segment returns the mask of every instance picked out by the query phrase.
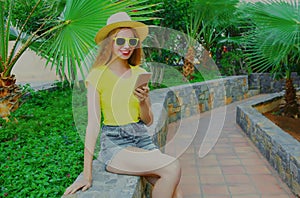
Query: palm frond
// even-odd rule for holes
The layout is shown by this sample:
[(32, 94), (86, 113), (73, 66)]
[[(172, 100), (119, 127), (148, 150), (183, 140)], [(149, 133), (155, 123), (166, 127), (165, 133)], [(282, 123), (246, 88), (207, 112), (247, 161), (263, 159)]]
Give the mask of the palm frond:
[(238, 0), (221, 0), (217, 1), (209, 0), (195, 0), (191, 5), (191, 10), (193, 10), (190, 16), (190, 22), (187, 26), (187, 32), (190, 37), (197, 40), (202, 39), (202, 43), (208, 51), (212, 44), (217, 38), (218, 36), (222, 34), (225, 29), (232, 25), (232, 15), (236, 12), (237, 8)]
[(2, 1), (0, 1), (0, 33), (0, 71), (3, 71), (4, 69), (4, 62), (6, 58), (7, 54), (7, 48), (5, 38), (6, 38), (5, 33), (6, 32), (5, 27), (4, 13), (5, 7), (5, 3)]
[(246, 15), (250, 18), (254, 25), (251, 30), (245, 35), (246, 41), (246, 46), (254, 67), (261, 67), (260, 71), (273, 70), (278, 70), (279, 66), (287, 62), (287, 57), (293, 57), (288, 61), (294, 62), (296, 57), (294, 54), (300, 54), (299, 48), (300, 42), (300, 5), (298, 0), (285, 1), (283, 0), (263, 0), (265, 1), (249, 4), (248, 6)]

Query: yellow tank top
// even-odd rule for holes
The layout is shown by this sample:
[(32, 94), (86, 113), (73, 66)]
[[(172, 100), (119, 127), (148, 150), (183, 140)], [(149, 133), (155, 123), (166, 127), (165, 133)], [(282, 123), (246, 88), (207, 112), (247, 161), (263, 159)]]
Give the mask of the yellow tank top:
[(138, 99), (133, 94), (134, 89), (134, 85), (139, 74), (147, 71), (137, 66), (131, 66), (131, 76), (128, 78), (123, 78), (118, 76), (114, 73), (106, 66), (101, 66), (92, 69), (89, 73), (85, 81), (86, 84), (91, 83), (97, 90), (99, 94), (100, 98), (100, 105), (102, 113), (104, 119), (103, 123), (106, 125), (123, 125), (139, 121), (140, 112), (140, 108)]

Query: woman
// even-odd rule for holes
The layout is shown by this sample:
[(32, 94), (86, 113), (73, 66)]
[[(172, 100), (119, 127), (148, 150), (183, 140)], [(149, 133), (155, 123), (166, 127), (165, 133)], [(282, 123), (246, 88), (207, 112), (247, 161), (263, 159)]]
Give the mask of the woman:
[(143, 176), (154, 185), (152, 193), (152, 198), (178, 198), (183, 196), (178, 186), (180, 180), (181, 174), (180, 166), (178, 160), (161, 152), (153, 143), (151, 138), (147, 132), (145, 125), (151, 125), (153, 120), (153, 115), (150, 107), (149, 92), (149, 88), (146, 86), (138, 88), (134, 88), (135, 82), (139, 74), (146, 71), (139, 67), (142, 54), (141, 43), (148, 34), (148, 27), (143, 23), (132, 21), (130, 17), (124, 12), (113, 14), (107, 21), (107, 25), (98, 31), (95, 40), (100, 47), (100, 51), (95, 63), (86, 80), (88, 103), (88, 123), (86, 131), (84, 157), (84, 164), (83, 179), (76, 181), (66, 190), (65, 195), (74, 193), (81, 188), (84, 191), (91, 187), (92, 183), (92, 163), (95, 145), (100, 128), (101, 112), (104, 119), (101, 129), (101, 150), (99, 156), (100, 160), (104, 162), (106, 170), (113, 173)]

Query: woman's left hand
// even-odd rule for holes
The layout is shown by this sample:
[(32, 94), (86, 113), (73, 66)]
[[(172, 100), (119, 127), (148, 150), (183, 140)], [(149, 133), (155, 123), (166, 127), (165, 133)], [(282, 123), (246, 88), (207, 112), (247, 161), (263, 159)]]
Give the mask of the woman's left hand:
[(134, 90), (134, 94), (138, 99), (140, 102), (146, 101), (144, 100), (149, 97), (149, 92), (150, 90), (148, 86), (142, 86), (144, 87), (139, 87)]

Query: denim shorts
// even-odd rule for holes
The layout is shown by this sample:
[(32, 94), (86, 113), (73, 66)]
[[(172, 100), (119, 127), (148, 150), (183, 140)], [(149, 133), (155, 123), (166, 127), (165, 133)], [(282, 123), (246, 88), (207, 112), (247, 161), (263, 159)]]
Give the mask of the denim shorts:
[(152, 139), (148, 132), (148, 131), (145, 125), (142, 121), (136, 123), (132, 123), (124, 125), (116, 126), (106, 125), (102, 125), (101, 135), (100, 139), (101, 147), (98, 159), (105, 164), (105, 168), (109, 164), (112, 159), (118, 152), (127, 147), (136, 147), (141, 148), (147, 150), (153, 150), (159, 148), (154, 144)]

